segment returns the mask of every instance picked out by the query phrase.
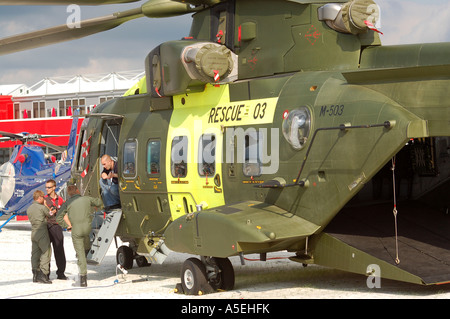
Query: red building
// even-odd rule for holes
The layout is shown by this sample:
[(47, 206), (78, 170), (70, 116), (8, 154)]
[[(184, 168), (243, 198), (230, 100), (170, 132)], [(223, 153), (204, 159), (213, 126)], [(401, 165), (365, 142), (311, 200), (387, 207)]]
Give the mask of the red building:
[[(43, 139), (47, 142), (60, 146), (67, 146), (72, 120), (72, 113), (75, 109), (79, 110), (81, 116), (88, 113), (97, 105), (105, 101), (121, 96), (145, 75), (143, 71), (129, 71), (127, 72), (66, 77), (47, 78), (29, 87), (20, 84), (16, 85), (0, 85), (0, 131), (12, 133), (20, 133), (27, 132), (31, 134), (51, 135), (68, 135), (63, 137)], [(13, 145), (20, 142), (0, 142), (0, 164), (9, 160)], [(55, 152), (50, 147), (44, 152), (49, 153)], [(80, 129), (82, 118), (79, 118), (78, 129)]]
[[(12, 97), (11, 95), (0, 95), (0, 120), (8, 119), (12, 119), (14, 115), (14, 111)], [(0, 130), (4, 130), (1, 126)]]
[[(72, 122), (72, 117), (66, 117), (55, 117), (35, 119), (16, 119), (0, 120), (0, 131), (3, 131), (11, 133), (21, 133), (26, 132), (31, 134), (62, 135), (64, 136), (43, 139), (43, 140), (58, 146), (67, 146)], [(9, 141), (7, 142), (0, 142), (0, 148), (4, 149), (7, 148), (11, 148), (15, 145), (21, 142), (15, 141)], [(78, 129), (80, 129), (83, 118), (79, 118)]]

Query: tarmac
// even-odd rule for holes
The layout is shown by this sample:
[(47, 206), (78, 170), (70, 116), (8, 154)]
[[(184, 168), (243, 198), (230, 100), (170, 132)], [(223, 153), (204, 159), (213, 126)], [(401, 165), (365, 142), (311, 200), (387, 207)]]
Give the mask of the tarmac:
[(163, 264), (139, 268), (136, 264), (125, 274), (116, 267), (116, 248), (113, 242), (100, 266), (88, 265), (88, 287), (84, 288), (73, 286), (78, 274), (78, 268), (70, 232), (64, 232), (64, 243), (67, 262), (66, 273), (70, 280), (56, 280), (56, 265), (52, 255), (51, 276), (52, 284), (32, 283), (31, 261), (31, 227), (28, 221), (11, 221), (0, 231), (0, 299), (136, 299), (179, 300), (193, 302), (209, 300), (256, 300), (260, 301), (278, 299), (296, 300), (305, 299), (450, 299), (450, 285), (442, 285), (424, 286), (382, 279), (378, 288), (369, 288), (368, 277), (314, 265), (305, 267), (286, 258), (293, 255), (287, 252), (269, 253), (266, 262), (258, 261), (259, 255), (246, 255), (245, 265), (241, 265), (239, 256), (230, 258), (235, 270), (235, 288), (231, 291), (222, 291), (200, 296), (187, 296), (175, 292), (175, 285), (180, 282), (180, 273), (183, 261), (192, 256), (174, 252), (169, 255)]

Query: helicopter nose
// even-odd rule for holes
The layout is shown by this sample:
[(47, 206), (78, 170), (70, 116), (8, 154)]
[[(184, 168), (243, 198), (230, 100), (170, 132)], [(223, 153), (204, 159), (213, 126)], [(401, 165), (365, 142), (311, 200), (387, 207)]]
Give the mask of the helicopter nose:
[(9, 161), (0, 166), (0, 209), (4, 209), (11, 198), (14, 192), (15, 186), (15, 171), (14, 167)]

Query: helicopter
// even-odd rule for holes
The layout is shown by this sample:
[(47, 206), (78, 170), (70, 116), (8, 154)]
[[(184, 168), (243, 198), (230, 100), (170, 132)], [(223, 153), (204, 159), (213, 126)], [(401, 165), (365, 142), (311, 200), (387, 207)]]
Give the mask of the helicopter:
[[(76, 143), (78, 123), (80, 121), (78, 117), (73, 117), (69, 135), (58, 135), (38, 134), (26, 132), (15, 133), (0, 131), (0, 142), (18, 141), (21, 144), (16, 144), (9, 160), (0, 166), (0, 215), (10, 215), (8, 219), (0, 226), (0, 231), (14, 217), (25, 213), (28, 207), (33, 202), (33, 192), (38, 189), (45, 191), (45, 184), (47, 180), (52, 179), (56, 181), (56, 191), (59, 193), (64, 192), (67, 180), (71, 177), (71, 165), (75, 149)], [(49, 139), (56, 137), (69, 137), (67, 149), (51, 143), (43, 139)], [(45, 153), (40, 145), (44, 145), (49, 147), (61, 154), (61, 159), (57, 161), (55, 155)]]
[[(100, 197), (101, 157), (106, 154), (117, 158), (120, 207), (107, 214), (88, 255), (91, 264), (99, 264), (112, 238), (119, 237), (125, 244), (117, 249), (117, 262), (124, 268), (131, 268), (135, 259), (139, 266), (163, 262), (169, 253), (175, 252), (201, 256), (188, 258), (181, 267), (179, 291), (191, 295), (235, 288), (235, 274), (229, 257), (239, 257), (243, 265), (247, 254), (258, 254), (263, 262), (271, 252), (286, 251), (292, 254), (290, 260), (304, 265), (315, 264), (369, 276), (426, 285), (450, 283), (449, 192), (450, 186), (450, 129), (449, 106), (450, 43), (382, 46), (376, 25), (380, 10), (373, 0), (262, 0), (257, 3), (249, 0), (149, 0), (138, 8), (80, 24), (75, 31), (63, 26), (40, 32), (0, 40), (0, 53), (4, 54), (87, 35), (113, 27), (130, 19), (143, 17), (163, 17), (191, 14), (193, 20), (189, 36), (179, 40), (165, 42), (150, 51), (145, 60), (146, 76), (122, 97), (100, 104), (83, 122), (73, 164), (71, 182), (76, 183), (84, 195)], [(126, 1), (49, 1), (14, 1), (14, 4), (89, 4), (118, 3)]]

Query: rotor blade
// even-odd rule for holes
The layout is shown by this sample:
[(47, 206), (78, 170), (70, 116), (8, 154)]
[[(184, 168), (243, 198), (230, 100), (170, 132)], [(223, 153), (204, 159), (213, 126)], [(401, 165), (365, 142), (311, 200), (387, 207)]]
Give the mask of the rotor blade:
[(47, 138), (63, 137), (67, 137), (71, 136), (67, 134), (64, 134), (60, 135), (36, 135), (39, 137), (37, 137), (38, 139)]
[(212, 6), (221, 2), (223, 2), (226, 0), (173, 0), (175, 1), (196, 6), (204, 5), (205, 6)]
[(33, 141), (39, 141), (44, 138), (48, 138), (63, 137), (69, 137), (69, 135), (49, 135), (31, 134), (27, 134), (29, 135), (25, 135), (22, 139), (23, 140), (27, 143)]
[(195, 6), (185, 2), (176, 0), (175, 1), (169, 0), (149, 0), (141, 6), (143, 14), (147, 17), (151, 18), (155, 18), (170, 17), (177, 16), (198, 11), (199, 7), (196, 8)]
[(116, 27), (125, 22), (133, 19), (143, 17), (142, 10), (141, 8), (138, 8), (112, 14), (107, 16), (80, 21), (80, 25), (73, 25), (73, 26), (66, 24), (42, 30), (0, 39), (0, 55), (3, 55), (56, 43), (66, 41), (77, 39), (97, 33), (109, 30)]
[(36, 141), (40, 143), (48, 146), (60, 151), (60, 147), (41, 140), (41, 139), (46, 138), (64, 137), (68, 137), (70, 135), (45, 135), (35, 134), (13, 133), (1, 131), (0, 131), (0, 135), (2, 135), (2, 137), (0, 137), (0, 142), (15, 141), (20, 140), (23, 144), (24, 142), (26, 143), (30, 141)]
[(140, 1), (138, 0), (0, 0), (0, 5), (68, 5), (72, 4), (83, 5), (98, 5), (109, 4), (126, 3)]
[(38, 139), (33, 141), (34, 142), (38, 142), (36, 143), (42, 144), (49, 147), (54, 149), (60, 152), (64, 152), (65, 148), (42, 140)]
[(28, 139), (45, 138), (62, 137), (66, 137), (70, 135), (62, 135), (48, 134), (44, 135), (40, 134), (31, 134), (26, 132), (20, 133), (13, 133), (4, 131), (0, 131), (0, 135), (4, 137), (19, 139)]
[(0, 131), (0, 135), (5, 136), (2, 139), (6, 140), (6, 137), (8, 140), (15, 139), (21, 139), (25, 136), (23, 134), (19, 133), (14, 133), (2, 131)]

